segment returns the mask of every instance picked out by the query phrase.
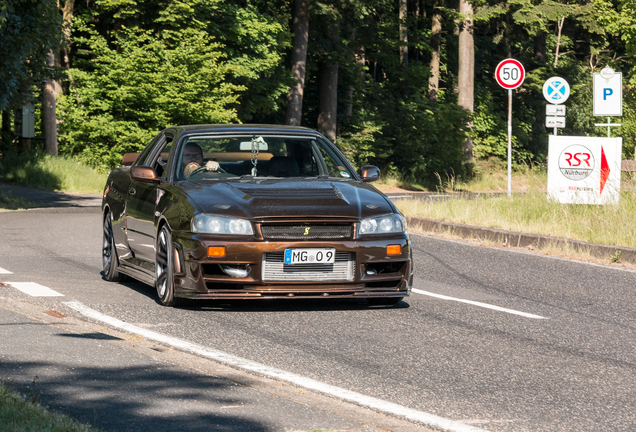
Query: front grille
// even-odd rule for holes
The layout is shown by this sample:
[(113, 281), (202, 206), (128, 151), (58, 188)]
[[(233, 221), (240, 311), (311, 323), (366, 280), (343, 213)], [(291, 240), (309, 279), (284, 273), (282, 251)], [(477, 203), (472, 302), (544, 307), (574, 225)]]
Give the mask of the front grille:
[(263, 255), (262, 272), (262, 280), (266, 282), (326, 282), (351, 281), (354, 279), (355, 259), (355, 254), (346, 252), (336, 252), (335, 260), (335, 264), (302, 264), (288, 265), (284, 264), (284, 253), (267, 253)]
[(334, 240), (337, 239), (352, 239), (353, 227), (351, 224), (343, 225), (319, 224), (299, 225), (262, 225), (261, 229), (264, 239), (273, 240), (305, 240), (328, 239)]

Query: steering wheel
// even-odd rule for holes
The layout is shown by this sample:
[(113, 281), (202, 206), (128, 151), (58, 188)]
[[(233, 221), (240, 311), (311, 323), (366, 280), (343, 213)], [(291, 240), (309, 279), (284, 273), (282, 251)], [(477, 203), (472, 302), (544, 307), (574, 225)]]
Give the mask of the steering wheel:
[[(196, 174), (201, 172), (206, 171), (206, 165), (202, 166), (193, 171), (188, 177), (189, 178)], [(219, 167), (216, 172), (228, 173), (224, 169), (219, 166)]]

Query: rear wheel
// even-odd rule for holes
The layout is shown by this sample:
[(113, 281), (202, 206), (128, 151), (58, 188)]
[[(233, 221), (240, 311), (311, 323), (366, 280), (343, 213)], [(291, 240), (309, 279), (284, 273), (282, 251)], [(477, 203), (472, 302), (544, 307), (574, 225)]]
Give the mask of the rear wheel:
[(183, 301), (179, 298), (175, 298), (174, 293), (174, 271), (173, 264), (174, 260), (171, 233), (167, 225), (164, 225), (159, 232), (157, 239), (155, 269), (155, 284), (159, 299), (162, 304), (166, 306), (176, 306)]
[(395, 305), (404, 299), (402, 298), (404, 297), (387, 297), (383, 298), (371, 298), (367, 299), (368, 304), (371, 306), (391, 306)]
[(124, 275), (120, 274), (118, 270), (118, 260), (115, 247), (111, 216), (109, 212), (104, 216), (103, 233), (103, 239), (102, 256), (104, 277), (109, 281), (116, 282), (122, 281), (124, 279)]

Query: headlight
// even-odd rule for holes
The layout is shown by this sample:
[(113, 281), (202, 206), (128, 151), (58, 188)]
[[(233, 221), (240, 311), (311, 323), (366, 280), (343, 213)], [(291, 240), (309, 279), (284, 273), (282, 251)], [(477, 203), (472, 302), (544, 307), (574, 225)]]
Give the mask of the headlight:
[(387, 215), (379, 216), (363, 219), (360, 223), (358, 231), (360, 235), (372, 234), (406, 232), (406, 221), (400, 214), (391, 214)]
[(192, 231), (196, 233), (218, 234), (233, 235), (253, 235), (253, 230), (250, 222), (246, 220), (242, 219), (204, 214), (198, 214), (193, 218), (192, 227)]

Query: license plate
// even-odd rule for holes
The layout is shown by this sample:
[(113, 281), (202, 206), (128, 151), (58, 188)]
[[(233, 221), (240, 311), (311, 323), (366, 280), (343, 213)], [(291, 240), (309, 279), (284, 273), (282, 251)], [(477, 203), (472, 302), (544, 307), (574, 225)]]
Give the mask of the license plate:
[(284, 253), (284, 264), (333, 264), (335, 261), (335, 249), (332, 248), (328, 249), (320, 249), (315, 248), (311, 249), (286, 249)]

